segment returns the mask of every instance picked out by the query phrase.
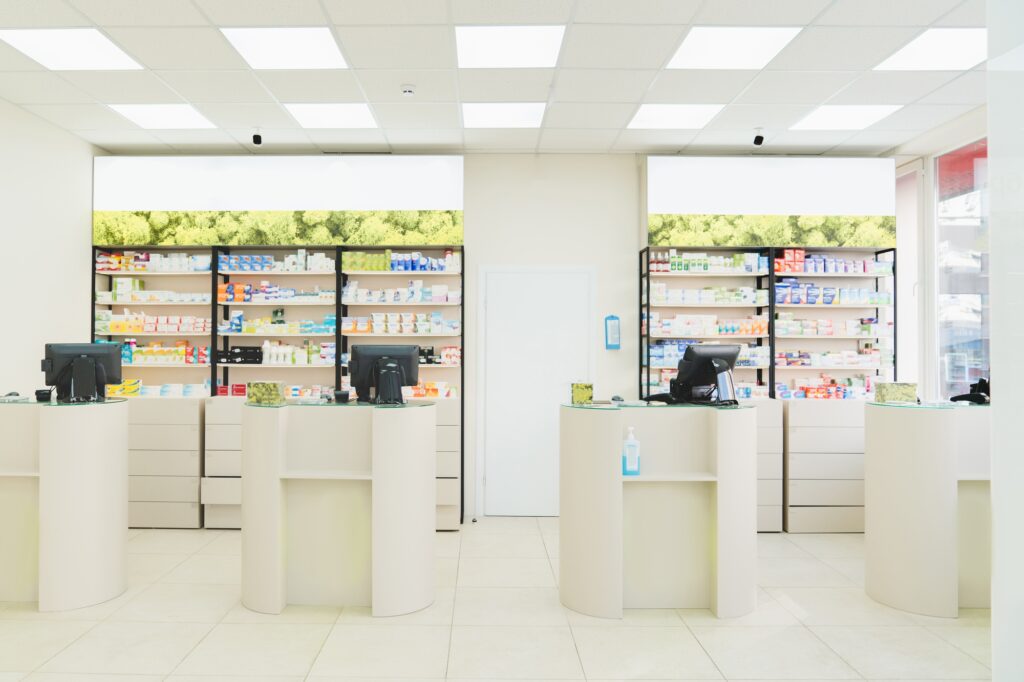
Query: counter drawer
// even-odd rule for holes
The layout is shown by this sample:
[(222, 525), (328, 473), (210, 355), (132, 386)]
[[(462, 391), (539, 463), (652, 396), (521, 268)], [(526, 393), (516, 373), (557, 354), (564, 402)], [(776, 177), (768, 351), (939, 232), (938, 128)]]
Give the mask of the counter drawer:
[(138, 501), (149, 502), (199, 502), (199, 476), (129, 476), (129, 500), (134, 502)]
[(196, 425), (138, 425), (128, 424), (128, 450), (197, 450), (202, 448), (200, 427)]
[(757, 458), (757, 475), (759, 479), (782, 479), (783, 475), (783, 455), (780, 453), (758, 453)]
[(461, 431), (459, 426), (436, 426), (436, 449), (439, 451), (457, 451), (461, 450)]
[(860, 453), (790, 453), (788, 457), (789, 479), (850, 479), (861, 480), (864, 476), (864, 455)]
[(864, 453), (864, 429), (856, 427), (796, 427), (789, 429), (787, 451), (791, 453), (797, 452), (814, 453), (824, 452), (829, 453)]
[(204, 527), (208, 528), (223, 529), (240, 529), (241, 525), (241, 505), (214, 505), (206, 504), (204, 507)]
[(758, 532), (780, 532), (782, 529), (782, 506), (758, 506), (757, 511), (757, 528)]
[(201, 399), (187, 398), (169, 398), (167, 399), (134, 399), (129, 401), (129, 412), (128, 423), (135, 425), (200, 425), (201, 421), (202, 404)]
[(135, 528), (199, 528), (201, 517), (201, 505), (194, 502), (129, 502), (129, 526)]
[(757, 504), (760, 506), (781, 506), (783, 499), (783, 486), (781, 480), (759, 480), (757, 483)]
[(777, 453), (781, 454), (783, 451), (783, 430), (781, 426), (776, 428), (757, 428), (757, 451), (760, 453)]
[(224, 424), (208, 424), (206, 426), (206, 448), (216, 450), (241, 450), (242, 446), (241, 424), (228, 425)]
[(217, 477), (236, 477), (241, 476), (241, 450), (212, 450), (207, 448), (205, 452), (205, 475)]
[(786, 527), (787, 532), (794, 533), (864, 533), (864, 508), (859, 506), (847, 507), (838, 507), (792, 507), (788, 509)]
[(436, 480), (436, 503), (439, 506), (452, 505), (459, 505), (460, 501), (460, 482), (458, 478), (440, 478)]
[(461, 472), (460, 452), (453, 452), (437, 451), (437, 461), (436, 476), (444, 478), (456, 478), (460, 476)]
[(205, 399), (205, 424), (227, 424), (240, 425), (243, 405), (245, 401), (245, 397), (220, 396)]
[(198, 477), (201, 471), (200, 462), (200, 450), (128, 450), (128, 473), (132, 476), (189, 476)]
[(864, 483), (860, 480), (790, 480), (788, 484), (788, 505), (793, 506), (856, 506), (864, 504)]
[(203, 477), (201, 488), (201, 500), (204, 504), (217, 505), (241, 505), (242, 499), (241, 478), (225, 478)]
[(786, 419), (788, 427), (842, 427), (863, 428), (864, 424), (865, 401), (808, 400), (787, 401), (786, 408)]
[(459, 521), (459, 508), (457, 504), (455, 505), (449, 505), (437, 506), (436, 511), (436, 529), (446, 531), (459, 530), (460, 526)]
[(783, 420), (783, 407), (784, 401), (770, 398), (753, 398), (739, 401), (742, 405), (756, 408), (757, 414), (757, 424), (758, 428), (781, 428)]

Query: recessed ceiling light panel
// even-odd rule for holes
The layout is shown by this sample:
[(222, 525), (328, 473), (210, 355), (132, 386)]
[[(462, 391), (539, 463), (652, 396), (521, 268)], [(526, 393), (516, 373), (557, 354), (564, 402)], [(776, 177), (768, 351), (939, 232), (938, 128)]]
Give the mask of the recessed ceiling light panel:
[(876, 67), (875, 70), (935, 70), (944, 71), (968, 70), (987, 60), (987, 28), (933, 28), (927, 30)]
[(217, 127), (189, 104), (116, 104), (109, 107), (142, 128), (157, 130), (190, 129), (211, 129)]
[(222, 33), (248, 64), (251, 68), (259, 70), (329, 69), (344, 69), (347, 65), (330, 30), (325, 27), (305, 28), (222, 28)]
[(631, 129), (650, 129), (683, 130), (702, 129), (721, 111), (724, 105), (716, 104), (642, 104), (627, 127)]
[(794, 130), (839, 131), (852, 130), (861, 130), (878, 122), (903, 107), (897, 105), (824, 105), (816, 108), (789, 129)]
[(509, 103), (466, 103), (462, 104), (463, 118), (463, 124), (465, 128), (537, 128), (541, 126), (546, 106), (544, 102), (534, 103)]
[(798, 27), (709, 27), (697, 26), (691, 28), (668, 65), (669, 69), (709, 69), (758, 70), (764, 68), (802, 29)]
[(556, 66), (565, 29), (565, 26), (456, 26), (456, 42), (459, 68), (552, 68)]
[(378, 128), (377, 124), (367, 104), (363, 103), (295, 103), (283, 105), (303, 128), (312, 129), (361, 129)]
[(0, 30), (0, 39), (48, 69), (66, 71), (99, 70), (139, 70), (143, 67), (100, 32), (92, 28), (75, 28), (71, 29), (20, 29)]

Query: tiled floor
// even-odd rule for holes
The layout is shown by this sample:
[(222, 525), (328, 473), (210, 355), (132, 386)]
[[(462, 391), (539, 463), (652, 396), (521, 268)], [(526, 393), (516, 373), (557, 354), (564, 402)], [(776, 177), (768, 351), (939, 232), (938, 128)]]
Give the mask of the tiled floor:
[(250, 612), (239, 604), (239, 533), (227, 531), (132, 531), (129, 543), (131, 587), (125, 595), (104, 605), (65, 614), (38, 614), (34, 604), (0, 604), (0, 680), (238, 680), (444, 679), (567, 680), (686, 679), (690, 680), (989, 679), (989, 612), (965, 611), (957, 621), (916, 617), (881, 606), (863, 594), (863, 537), (856, 535), (760, 535), (760, 606), (754, 614), (734, 620), (719, 620), (703, 609), (629, 611), (621, 622), (590, 618), (563, 609), (557, 597), (558, 519), (490, 518), (437, 538), (437, 601), (429, 610), (398, 618), (373, 619), (365, 608), (290, 607), (279, 617)]

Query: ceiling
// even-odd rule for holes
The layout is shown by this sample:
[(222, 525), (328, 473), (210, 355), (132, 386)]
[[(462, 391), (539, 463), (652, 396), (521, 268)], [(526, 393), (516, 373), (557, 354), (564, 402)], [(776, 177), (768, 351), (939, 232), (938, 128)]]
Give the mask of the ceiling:
[[(160, 154), (191, 153), (441, 152), (614, 152), (753, 153), (754, 127), (763, 127), (766, 143), (756, 153), (878, 155), (984, 104), (986, 95), (984, 65), (967, 72), (928, 71), (880, 72), (871, 69), (929, 27), (984, 27), (985, 0), (1, 0), (0, 28), (97, 27), (146, 69), (134, 71), (49, 71), (0, 41), (0, 96), (112, 153)], [(806, 26), (762, 71), (664, 70), (691, 25)], [(455, 25), (563, 24), (567, 26), (556, 69), (456, 69)], [(350, 68), (334, 70), (252, 71), (217, 28), (248, 26), (330, 26)], [(788, 130), (818, 104), (905, 104), (898, 112), (859, 132)], [(460, 102), (548, 102), (541, 129), (462, 129)], [(369, 102), (378, 129), (302, 129), (281, 102)], [(711, 103), (728, 105), (702, 130), (639, 130), (626, 128), (641, 103)], [(206, 130), (143, 130), (109, 108), (107, 104), (191, 103), (218, 127)], [(258, 126), (265, 142), (254, 148), (250, 138)], [(415, 84), (416, 96), (403, 97), (402, 84)]]

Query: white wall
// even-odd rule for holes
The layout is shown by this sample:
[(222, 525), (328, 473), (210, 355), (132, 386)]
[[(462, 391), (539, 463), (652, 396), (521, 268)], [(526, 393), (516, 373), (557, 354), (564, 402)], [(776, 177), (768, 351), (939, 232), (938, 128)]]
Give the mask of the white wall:
[[(477, 309), (481, 268), (492, 266), (593, 266), (597, 271), (595, 351), (596, 356), (595, 397), (606, 399), (615, 394), (634, 399), (637, 393), (637, 278), (640, 243), (640, 183), (642, 159), (629, 155), (470, 155), (465, 158), (464, 214), (466, 259), (466, 318), (465, 322), (467, 402), (465, 407), (466, 519), (472, 518), (476, 506), (477, 408), (473, 400), (478, 370)], [(604, 351), (603, 318), (612, 313), (622, 319), (622, 350)], [(508, 391), (522, 392), (529, 387), (509, 386)], [(529, 361), (518, 357), (513, 362)]]
[(921, 309), (919, 303), (919, 250), (923, 225), (921, 221), (922, 185), (921, 174), (918, 170), (898, 175), (896, 183), (897, 278), (897, 304), (898, 308), (897, 331), (897, 380), (903, 382), (919, 382), (922, 355), (919, 351), (919, 330)]
[(0, 352), (0, 392), (16, 391), (30, 395), (33, 389), (43, 387), (43, 376), (39, 369), (45, 342), (85, 342), (89, 340), (90, 310), (90, 262), (93, 146), (10, 104), (0, 101), (0, 205), (3, 211), (4, 270), (7, 286), (3, 340)]

